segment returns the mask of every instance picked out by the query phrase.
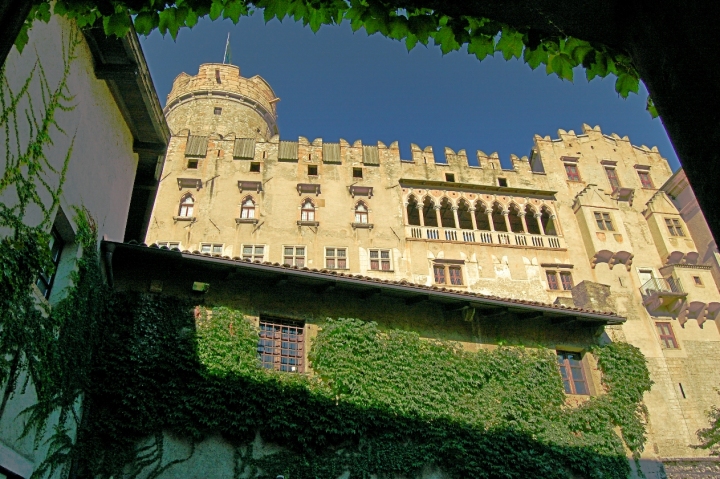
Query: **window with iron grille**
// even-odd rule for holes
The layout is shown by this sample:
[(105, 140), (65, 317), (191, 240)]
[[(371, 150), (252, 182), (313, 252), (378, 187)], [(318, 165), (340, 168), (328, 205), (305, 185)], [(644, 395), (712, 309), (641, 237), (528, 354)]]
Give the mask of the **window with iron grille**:
[(263, 368), (286, 372), (304, 373), (304, 323), (274, 318), (261, 318), (259, 324), (258, 354)]
[(605, 169), (606, 175), (611, 186), (613, 190), (613, 191), (620, 187), (619, 179), (616, 172), (615, 168), (611, 168), (607, 167)]
[(369, 250), (370, 264), (370, 270), (392, 271), (391, 253), (390, 250), (376, 249)]
[(641, 182), (642, 188), (650, 188), (650, 189), (654, 188), (654, 185), (650, 176), (649, 172), (645, 171), (638, 171), (638, 175)]
[(580, 177), (577, 165), (571, 164), (565, 164), (565, 168), (568, 180), (573, 181), (580, 181)]
[(594, 212), (594, 216), (598, 227), (601, 230), (614, 231), (614, 226), (611, 217), (609, 213), (601, 212)]
[(305, 246), (284, 246), (284, 253), (283, 257), (284, 263), (292, 266), (303, 267), (305, 266), (306, 250)]
[(246, 260), (255, 261), (264, 261), (266, 246), (264, 245), (251, 245), (244, 244), (242, 247), (242, 258)]
[(576, 352), (557, 351), (557, 355), (558, 363), (566, 394), (589, 395), (589, 390), (585, 374), (581, 360), (581, 354)]
[(51, 258), (53, 266), (52, 272), (41, 272), (36, 282), (38, 288), (47, 300), (50, 296), (53, 284), (57, 274), (57, 269), (59, 265), (61, 256), (65, 243), (58, 231), (54, 226), (51, 231), (50, 244)]
[(223, 250), (223, 244), (202, 243), (200, 251), (203, 253), (222, 254)]
[(325, 261), (327, 269), (347, 269), (347, 248), (325, 248)]
[(655, 322), (656, 326), (659, 336), (661, 342), (665, 348), (672, 349), (677, 349), (678, 347), (672, 328), (672, 325), (668, 322)]
[(684, 237), (685, 235), (680, 220), (676, 218), (665, 218), (666, 225), (668, 229), (671, 236), (675, 236)]

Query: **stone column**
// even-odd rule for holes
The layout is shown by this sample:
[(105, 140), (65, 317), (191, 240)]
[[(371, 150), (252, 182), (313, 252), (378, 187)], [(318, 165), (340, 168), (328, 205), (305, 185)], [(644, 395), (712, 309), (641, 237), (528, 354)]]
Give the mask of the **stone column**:
[(423, 227), (425, 226), (424, 217), (424, 212), (421, 204), (419, 202), (416, 206), (416, 207), (418, 210), (419, 218), (420, 222), (420, 226)]
[(454, 220), (454, 228), (459, 229), (460, 225), (459, 224), (458, 209), (460, 209), (456, 206), (454, 206), (450, 209), (452, 209)]
[(503, 217), (506, 225), (507, 231), (508, 233), (512, 232), (512, 231), (509, 220), (509, 210), (505, 209), (502, 212)]
[(488, 221), (490, 226), (490, 230), (493, 232), (495, 231), (495, 227), (492, 216), (492, 207), (491, 209), (486, 211), (486, 213), (488, 217)]
[(476, 208), (472, 207), (468, 209), (470, 216), (471, 214), (471, 219), (473, 230), (478, 230), (477, 226), (477, 222), (475, 214), (476, 210)]
[(442, 224), (440, 211), (441, 207), (439, 205), (435, 205), (434, 208), (436, 214), (437, 222), (438, 227), (442, 227)]
[(545, 232), (542, 224), (541, 217), (542, 215), (539, 213), (535, 213), (534, 216), (538, 224), (539, 229), (542, 235), (545, 235)]
[(523, 233), (528, 234), (528, 230), (525, 215), (526, 217), (526, 213), (522, 211), (519, 211), (518, 214), (519, 218), (520, 217), (523, 229)]

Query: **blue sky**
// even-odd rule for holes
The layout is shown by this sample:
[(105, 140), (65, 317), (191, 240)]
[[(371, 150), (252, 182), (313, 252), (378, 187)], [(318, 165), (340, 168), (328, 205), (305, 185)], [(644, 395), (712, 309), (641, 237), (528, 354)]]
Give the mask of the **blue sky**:
[(181, 29), (176, 42), (168, 35), (164, 38), (156, 31), (141, 40), (155, 86), (163, 104), (178, 73), (196, 74), (200, 63), (222, 62), (227, 33), (231, 35), (232, 63), (240, 66), (242, 75), (248, 77), (258, 74), (267, 80), (281, 99), (278, 105), (278, 121), (281, 138), (291, 140), (300, 136), (335, 141), (341, 138), (351, 142), (360, 139), (366, 144), (399, 142), (402, 158), (409, 158), (410, 143), (433, 147), (438, 159), (442, 159), (445, 145), (455, 150), (466, 149), (471, 159), (478, 148), (489, 154), (497, 150), (504, 165), (509, 165), (509, 154), (528, 155), (534, 134), (556, 138), (558, 129), (581, 131), (582, 123), (601, 126), (603, 132), (629, 136), (633, 144), (657, 147), (675, 170), (680, 165), (660, 120), (651, 118), (644, 108), (647, 94), (641, 84), (641, 93), (622, 100), (614, 91), (614, 77), (588, 83), (581, 68), (575, 71), (575, 84), (546, 75), (543, 66), (534, 71), (518, 60), (506, 61), (498, 54), (481, 62), (463, 50), (443, 56), (437, 46), (419, 46), (408, 53), (404, 44), (378, 35), (368, 36), (363, 30), (353, 33), (347, 22), (337, 26), (323, 26), (317, 34), (290, 19), (265, 23), (260, 13), (234, 24), (227, 20), (211, 22), (207, 17), (192, 29)]

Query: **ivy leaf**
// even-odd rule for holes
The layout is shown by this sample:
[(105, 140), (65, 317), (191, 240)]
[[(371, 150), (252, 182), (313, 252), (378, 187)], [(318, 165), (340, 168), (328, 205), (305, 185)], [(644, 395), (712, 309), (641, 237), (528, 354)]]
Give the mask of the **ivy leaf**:
[(556, 55), (550, 56), (546, 69), (547, 74), (555, 73), (562, 79), (566, 79), (572, 82), (573, 80), (573, 61), (566, 53), (560, 53)]
[(131, 17), (125, 12), (117, 13), (117, 12), (109, 16), (103, 17), (103, 23), (104, 31), (107, 36), (114, 35), (119, 38), (125, 35), (130, 30), (131, 22)]
[(646, 109), (650, 114), (653, 119), (658, 117), (659, 115), (657, 110), (651, 97), (648, 96), (646, 105)]
[(443, 54), (447, 54), (452, 51), (460, 49), (460, 44), (456, 40), (454, 33), (451, 27), (445, 25), (431, 35), (433, 37), (435, 44), (440, 45)]
[(483, 60), (485, 57), (493, 55), (495, 48), (493, 38), (489, 36), (481, 34), (476, 34), (471, 39), (468, 45), (468, 53), (473, 54), (477, 57), (478, 60)]
[(212, 4), (211, 5), (209, 15), (211, 20), (215, 20), (220, 17), (224, 8), (224, 7), (223, 3), (217, 0), (213, 0)]
[(615, 85), (615, 89), (618, 94), (623, 98), (627, 98), (630, 92), (636, 93), (637, 94), (639, 90), (639, 79), (635, 76), (626, 72), (622, 72), (617, 78)]
[(520, 58), (524, 46), (522, 34), (513, 29), (507, 28), (503, 28), (500, 40), (496, 43), (495, 50), (501, 52), (505, 60), (509, 60), (513, 57)]
[(523, 58), (525, 62), (529, 65), (531, 69), (535, 70), (540, 64), (547, 63), (549, 58), (548, 53), (545, 49), (543, 45), (539, 45), (536, 49), (532, 49), (526, 48), (523, 53)]
[(138, 34), (146, 36), (150, 34), (152, 30), (158, 26), (159, 20), (159, 15), (155, 12), (141, 12), (136, 15), (134, 22), (134, 27)]

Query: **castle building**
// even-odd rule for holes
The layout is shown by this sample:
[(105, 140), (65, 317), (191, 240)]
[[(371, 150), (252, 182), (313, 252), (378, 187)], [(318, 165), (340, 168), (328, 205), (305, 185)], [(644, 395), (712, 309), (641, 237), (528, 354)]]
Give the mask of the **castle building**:
[[(707, 411), (718, 402), (720, 335), (717, 325), (720, 297), (713, 271), (704, 259), (706, 246), (695, 244), (694, 224), (685, 221), (673, 200), (673, 188), (663, 187), (674, 174), (656, 147), (635, 146), (626, 138), (584, 124), (581, 132), (559, 130), (557, 138), (535, 136), (530, 157), (511, 156), (512, 169), (503, 168), (497, 154), (457, 152), (447, 147), (437, 158), (431, 147), (411, 146), (411, 158), (401, 158), (397, 142), (390, 145), (316, 139), (280, 140), (277, 122), (277, 95), (261, 77), (243, 78), (237, 65), (203, 64), (196, 76), (178, 75), (164, 109), (172, 133), (145, 243), (206, 256), (344, 276), (360, 276), (369, 282), (411, 285), (458, 294), (471, 294), (511, 301), (528, 301), (560, 310), (577, 308), (610, 314), (623, 320), (609, 321), (601, 332), (609, 341), (626, 341), (638, 347), (646, 357), (654, 385), (644, 398), (649, 411), (648, 445), (642, 457), (672, 465), (686, 458), (703, 458), (709, 453), (698, 448), (697, 431), (708, 426)], [(603, 386), (584, 381), (594, 374), (581, 349), (558, 349), (567, 394), (578, 396), (598, 395)], [(496, 332), (474, 331), (475, 343), (497, 342)], [(304, 371), (306, 361), (286, 370)], [(582, 375), (574, 377), (572, 368), (581, 368)], [(262, 358), (275, 368), (272, 357)]]

